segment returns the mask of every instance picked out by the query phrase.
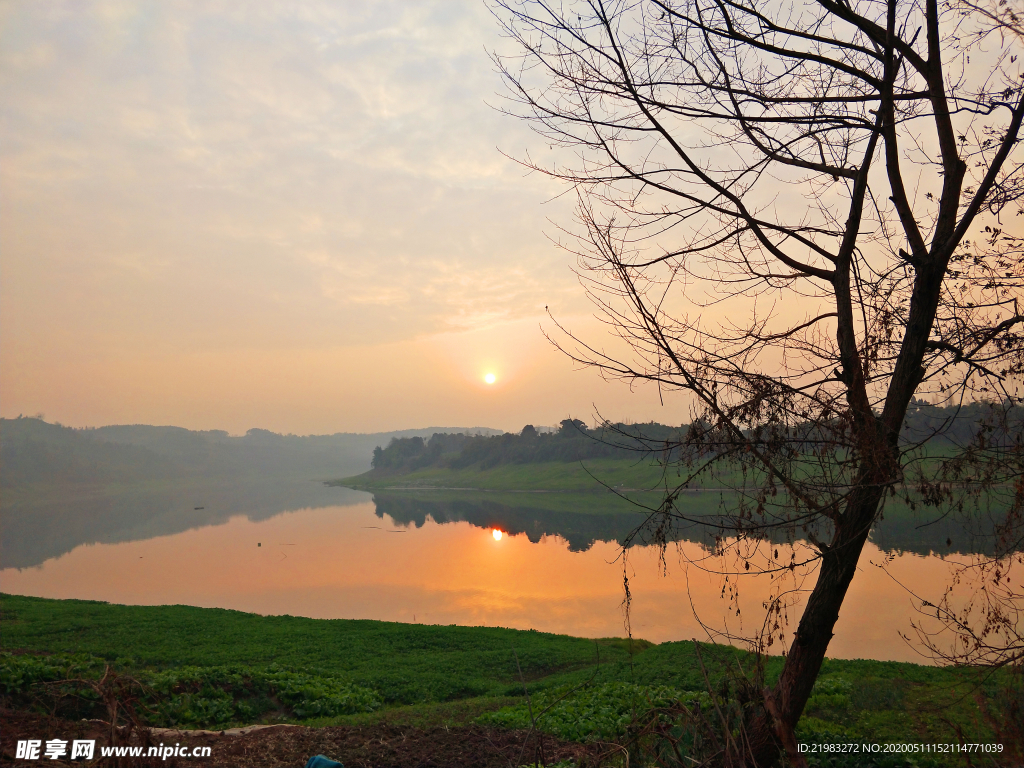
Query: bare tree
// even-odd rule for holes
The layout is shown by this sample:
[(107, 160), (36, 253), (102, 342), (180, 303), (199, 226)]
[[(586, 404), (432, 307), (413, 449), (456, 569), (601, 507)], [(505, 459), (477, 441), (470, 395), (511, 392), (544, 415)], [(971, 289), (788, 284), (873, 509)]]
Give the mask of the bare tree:
[[(520, 161), (573, 187), (579, 202), (577, 223), (562, 226), (560, 242), (578, 255), (584, 288), (628, 353), (609, 352), (561, 327), (560, 348), (610, 377), (652, 383), (665, 395), (690, 397), (695, 415), (685, 441), (666, 448), (679, 473), (650, 525), (687, 518), (678, 494), (711, 476), (737, 489), (737, 507), (719, 521), (723, 541), (760, 540), (778, 528), (810, 540), (817, 573), (779, 679), (752, 728), (753, 763), (770, 764), (791, 737), (818, 673), (862, 549), (888, 495), (903, 492), (912, 503), (949, 504), (955, 490), (986, 485), (1019, 513), (1023, 499), (1019, 436), (1006, 418), (1019, 401), (1024, 361), (1024, 276), (1021, 241), (1004, 221), (1022, 213), (1024, 151), (1019, 145), (1024, 99), (1019, 20), (1005, 6), (931, 0), (608, 0), (508, 2), (492, 8), (516, 52), (494, 56), (510, 92), (505, 110), (532, 122), (553, 161), (533, 154)], [(956, 403), (990, 399), (995, 423), (940, 458), (899, 436), (915, 395)], [(795, 570), (769, 545), (763, 571)], [(783, 639), (778, 622), (768, 622), (769, 640)]]

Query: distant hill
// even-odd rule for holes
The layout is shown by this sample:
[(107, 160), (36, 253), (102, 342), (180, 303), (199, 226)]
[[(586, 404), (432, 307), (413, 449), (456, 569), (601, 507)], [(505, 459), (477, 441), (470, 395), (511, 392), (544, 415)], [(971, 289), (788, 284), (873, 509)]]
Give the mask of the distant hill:
[(222, 523), (240, 513), (252, 520), (266, 519), (287, 510), (364, 503), (366, 496), (314, 482), (369, 470), (373, 448), (392, 440), (453, 431), (495, 435), (499, 431), (486, 428), (431, 428), (371, 434), (342, 433), (318, 436), (281, 435), (257, 428), (238, 438), (221, 431), (193, 431), (180, 428), (138, 425), (75, 429), (30, 418), (0, 420), (0, 567), (31, 567), (84, 543), (128, 541), (175, 533), (195, 527)]
[(0, 486), (8, 491), (26, 486), (149, 482), (157, 480), (232, 478), (255, 475), (301, 474), (311, 479), (328, 479), (369, 469), (373, 448), (393, 440), (453, 432), (483, 435), (498, 435), (501, 431), (482, 427), (463, 428), (433, 427), (372, 434), (348, 433), (308, 436), (283, 435), (260, 429), (252, 429), (239, 438), (220, 430), (198, 431), (166, 426), (130, 425), (77, 429), (51, 424), (35, 418), (0, 419)]

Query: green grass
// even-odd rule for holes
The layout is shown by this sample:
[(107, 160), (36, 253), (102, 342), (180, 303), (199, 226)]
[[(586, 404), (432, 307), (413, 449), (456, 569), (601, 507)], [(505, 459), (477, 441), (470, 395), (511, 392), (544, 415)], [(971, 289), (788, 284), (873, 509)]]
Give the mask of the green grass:
[[(378, 475), (372, 472), (336, 481), (332, 483), (362, 490), (379, 490), (399, 488), (434, 488), (518, 491), (603, 491), (603, 485), (638, 490), (655, 490), (665, 485), (665, 470), (661, 466), (646, 460), (640, 461), (629, 459), (595, 459), (582, 462), (550, 462), (526, 464), (502, 464), (489, 469), (470, 468), (454, 469), (431, 467), (400, 475)], [(675, 479), (675, 471), (670, 471), (668, 479), (671, 484)]]
[[(486, 468), (476, 465), (460, 469), (432, 466), (410, 472), (394, 473), (375, 470), (328, 483), (364, 490), (425, 489), (446, 489), (508, 491), (603, 491), (609, 487), (622, 490), (649, 491), (675, 487), (689, 472), (688, 468), (672, 465), (667, 467), (650, 458), (593, 458), (580, 461), (554, 461), (531, 463), (508, 463)], [(761, 482), (763, 475), (757, 470), (747, 469), (746, 473), (734, 466), (719, 465), (714, 473), (690, 484), (690, 489), (717, 491), (745, 485), (752, 488)]]
[[(461, 469), (432, 466), (405, 473), (391, 473), (374, 470), (355, 476), (336, 480), (329, 483), (364, 490), (421, 489), (451, 489), (505, 491), (601, 491), (608, 487), (638, 491), (655, 491), (676, 485), (690, 470), (676, 466), (666, 467), (651, 458), (595, 458), (578, 461), (553, 461), (533, 463), (507, 463), (485, 468), (476, 465)], [(691, 484), (693, 490), (715, 490), (744, 485), (757, 486), (763, 477), (760, 472), (748, 469), (745, 475), (738, 467), (730, 468), (720, 464), (713, 475)]]
[(262, 616), (235, 611), (178, 606), (123, 606), (91, 601), (57, 600), (3, 595), (0, 603), (3, 619), (0, 648), (86, 654), (127, 665), (162, 670), (188, 666), (205, 667), (238, 665), (264, 667), (274, 664), (286, 669), (315, 670), (377, 690), (388, 705), (446, 701), (485, 695), (516, 695), (520, 692), (513, 647), (527, 680), (537, 680), (594, 664), (597, 647), (606, 661), (628, 661), (628, 652), (622, 640), (598, 641), (529, 631), (495, 628), (427, 626), (364, 620), (320, 620), (288, 616)]
[[(318, 620), (286, 616), (267, 617), (233, 611), (182, 606), (145, 607), (0, 595), (0, 692), (32, 707), (31, 693), (40, 682), (99, 675), (108, 663), (150, 686), (151, 721), (156, 724), (217, 727), (254, 722), (304, 722), (311, 725), (354, 724), (384, 721), (421, 727), (479, 722), (517, 728), (530, 724), (522, 686), (525, 677), (535, 712), (546, 710), (541, 729), (564, 738), (615, 740), (645, 703), (706, 703), (707, 688), (700, 664), (707, 669), (717, 691), (741, 668), (750, 674), (754, 657), (738, 649), (685, 642), (653, 643), (612, 638), (597, 640), (501, 628), (447, 627), (350, 620)], [(993, 723), (1006, 716), (1000, 708), (1009, 703), (1005, 679), (977, 677), (973, 671), (873, 660), (826, 660), (797, 733), (803, 741), (940, 742), (993, 742)], [(770, 685), (781, 671), (782, 658), (770, 657), (763, 673)], [(961, 765), (963, 760), (917, 758), (916, 765)]]

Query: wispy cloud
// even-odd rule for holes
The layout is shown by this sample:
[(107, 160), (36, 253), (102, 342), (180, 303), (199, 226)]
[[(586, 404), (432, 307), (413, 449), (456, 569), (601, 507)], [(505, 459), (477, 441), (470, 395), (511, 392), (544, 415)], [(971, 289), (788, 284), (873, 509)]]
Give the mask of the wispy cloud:
[[(296, 334), (333, 343), (377, 334), (381, 341), (532, 313), (571, 284), (564, 260), (542, 237), (542, 194), (495, 147), (519, 148), (525, 141), (523, 128), (497, 115), (483, 103), (497, 85), (484, 49), (495, 43), (493, 23), (483, 5), (441, 2), (261, 3), (47, 2), (8, 4), (0, 22), (2, 181), (7, 210), (2, 240), (6, 268), (5, 305), (19, 315), (21, 334), (43, 313), (100, 326), (133, 317), (138, 344), (185, 335), (191, 344), (252, 336), (275, 306), (268, 344), (278, 343), (282, 321)], [(66, 281), (91, 290), (63, 294)], [(187, 318), (172, 310), (186, 304)]]

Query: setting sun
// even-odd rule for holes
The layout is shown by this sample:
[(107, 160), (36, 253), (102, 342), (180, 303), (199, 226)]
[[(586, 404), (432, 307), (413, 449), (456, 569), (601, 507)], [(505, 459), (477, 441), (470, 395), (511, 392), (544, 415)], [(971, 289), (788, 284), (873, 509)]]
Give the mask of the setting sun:
[(484, 377), (485, 382), (488, 384), (494, 384), (496, 380), (496, 375), (493, 373), (487, 373)]
[(493, 529), (492, 534), (493, 538), (497, 541), (501, 540), (503, 535), (502, 531), (498, 529)]

